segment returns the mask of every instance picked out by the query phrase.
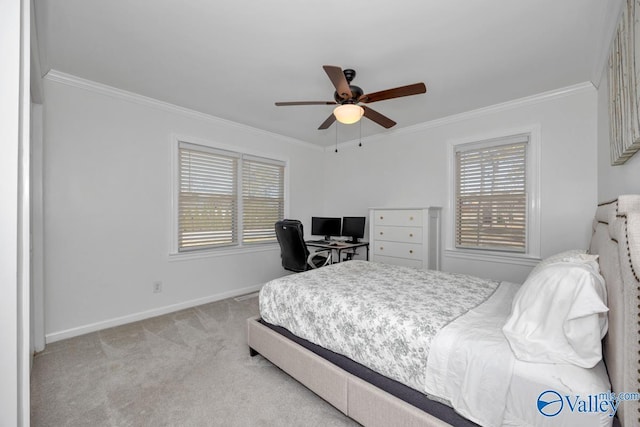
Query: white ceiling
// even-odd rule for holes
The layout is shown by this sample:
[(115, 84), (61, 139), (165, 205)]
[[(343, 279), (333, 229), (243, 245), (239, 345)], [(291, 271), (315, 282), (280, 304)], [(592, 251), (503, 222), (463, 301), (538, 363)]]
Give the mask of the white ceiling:
[[(361, 124), (362, 138), (482, 107), (588, 81), (597, 85), (623, 0), (261, 0), (187, 0), (67, 0), (63, 1), (35, 0), (36, 25), (43, 74), (52, 69), (264, 130), (324, 146), (336, 143), (335, 125), (325, 131), (316, 129), (331, 114), (332, 106), (275, 107), (274, 101), (332, 100), (334, 89), (321, 65), (333, 65), (357, 70), (354, 83), (368, 93), (423, 81), (427, 86), (427, 94), (367, 104), (399, 123), (389, 131), (364, 118)], [(338, 138), (341, 142), (359, 137), (360, 125), (339, 125)]]

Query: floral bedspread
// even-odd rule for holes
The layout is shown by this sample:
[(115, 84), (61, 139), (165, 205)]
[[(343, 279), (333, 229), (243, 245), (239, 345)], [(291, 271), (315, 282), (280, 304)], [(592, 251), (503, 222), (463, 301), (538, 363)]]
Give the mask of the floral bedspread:
[(428, 354), (433, 339), (439, 330), (463, 314), (487, 300), (498, 287), (499, 282), (470, 276), (353, 260), (279, 278), (265, 284), (260, 293), (260, 314), (266, 322), (283, 327), (298, 336), (356, 361), (379, 373), (424, 393)]

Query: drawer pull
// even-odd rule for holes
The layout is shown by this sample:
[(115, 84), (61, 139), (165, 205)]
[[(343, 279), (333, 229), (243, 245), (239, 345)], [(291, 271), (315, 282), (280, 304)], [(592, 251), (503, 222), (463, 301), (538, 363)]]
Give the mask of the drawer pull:
[(410, 250), (409, 253), (412, 254), (413, 254), (413, 250)]
[(382, 231), (378, 234), (383, 235), (383, 232)]
[(412, 215), (409, 219), (410, 219), (411, 222), (413, 219), (414, 219)]
[(382, 220), (385, 218), (382, 216), (380, 216), (380, 219)]
[(409, 237), (413, 237), (413, 233), (411, 233), (410, 232)]
[(385, 249), (381, 246), (380, 249), (381, 250)]

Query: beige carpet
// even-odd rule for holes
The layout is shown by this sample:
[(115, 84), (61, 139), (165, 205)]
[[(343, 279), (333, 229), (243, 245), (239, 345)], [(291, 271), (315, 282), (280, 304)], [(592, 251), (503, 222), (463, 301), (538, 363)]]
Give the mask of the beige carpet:
[(326, 426), (351, 426), (358, 425), (260, 356), (250, 358), (246, 342), (245, 319), (258, 313), (257, 297), (239, 301), (230, 299), (50, 344), (34, 358), (31, 385), (31, 426)]

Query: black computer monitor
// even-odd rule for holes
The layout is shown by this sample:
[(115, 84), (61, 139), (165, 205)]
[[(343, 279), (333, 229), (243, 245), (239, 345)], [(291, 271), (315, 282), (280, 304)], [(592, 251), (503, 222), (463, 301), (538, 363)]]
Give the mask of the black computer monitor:
[(325, 217), (312, 217), (312, 235), (324, 236), (325, 240), (329, 240), (331, 236), (341, 236), (341, 218)]
[(366, 217), (343, 217), (342, 222), (342, 230), (341, 235), (344, 236), (351, 237), (350, 243), (357, 243), (359, 239), (364, 237)]

